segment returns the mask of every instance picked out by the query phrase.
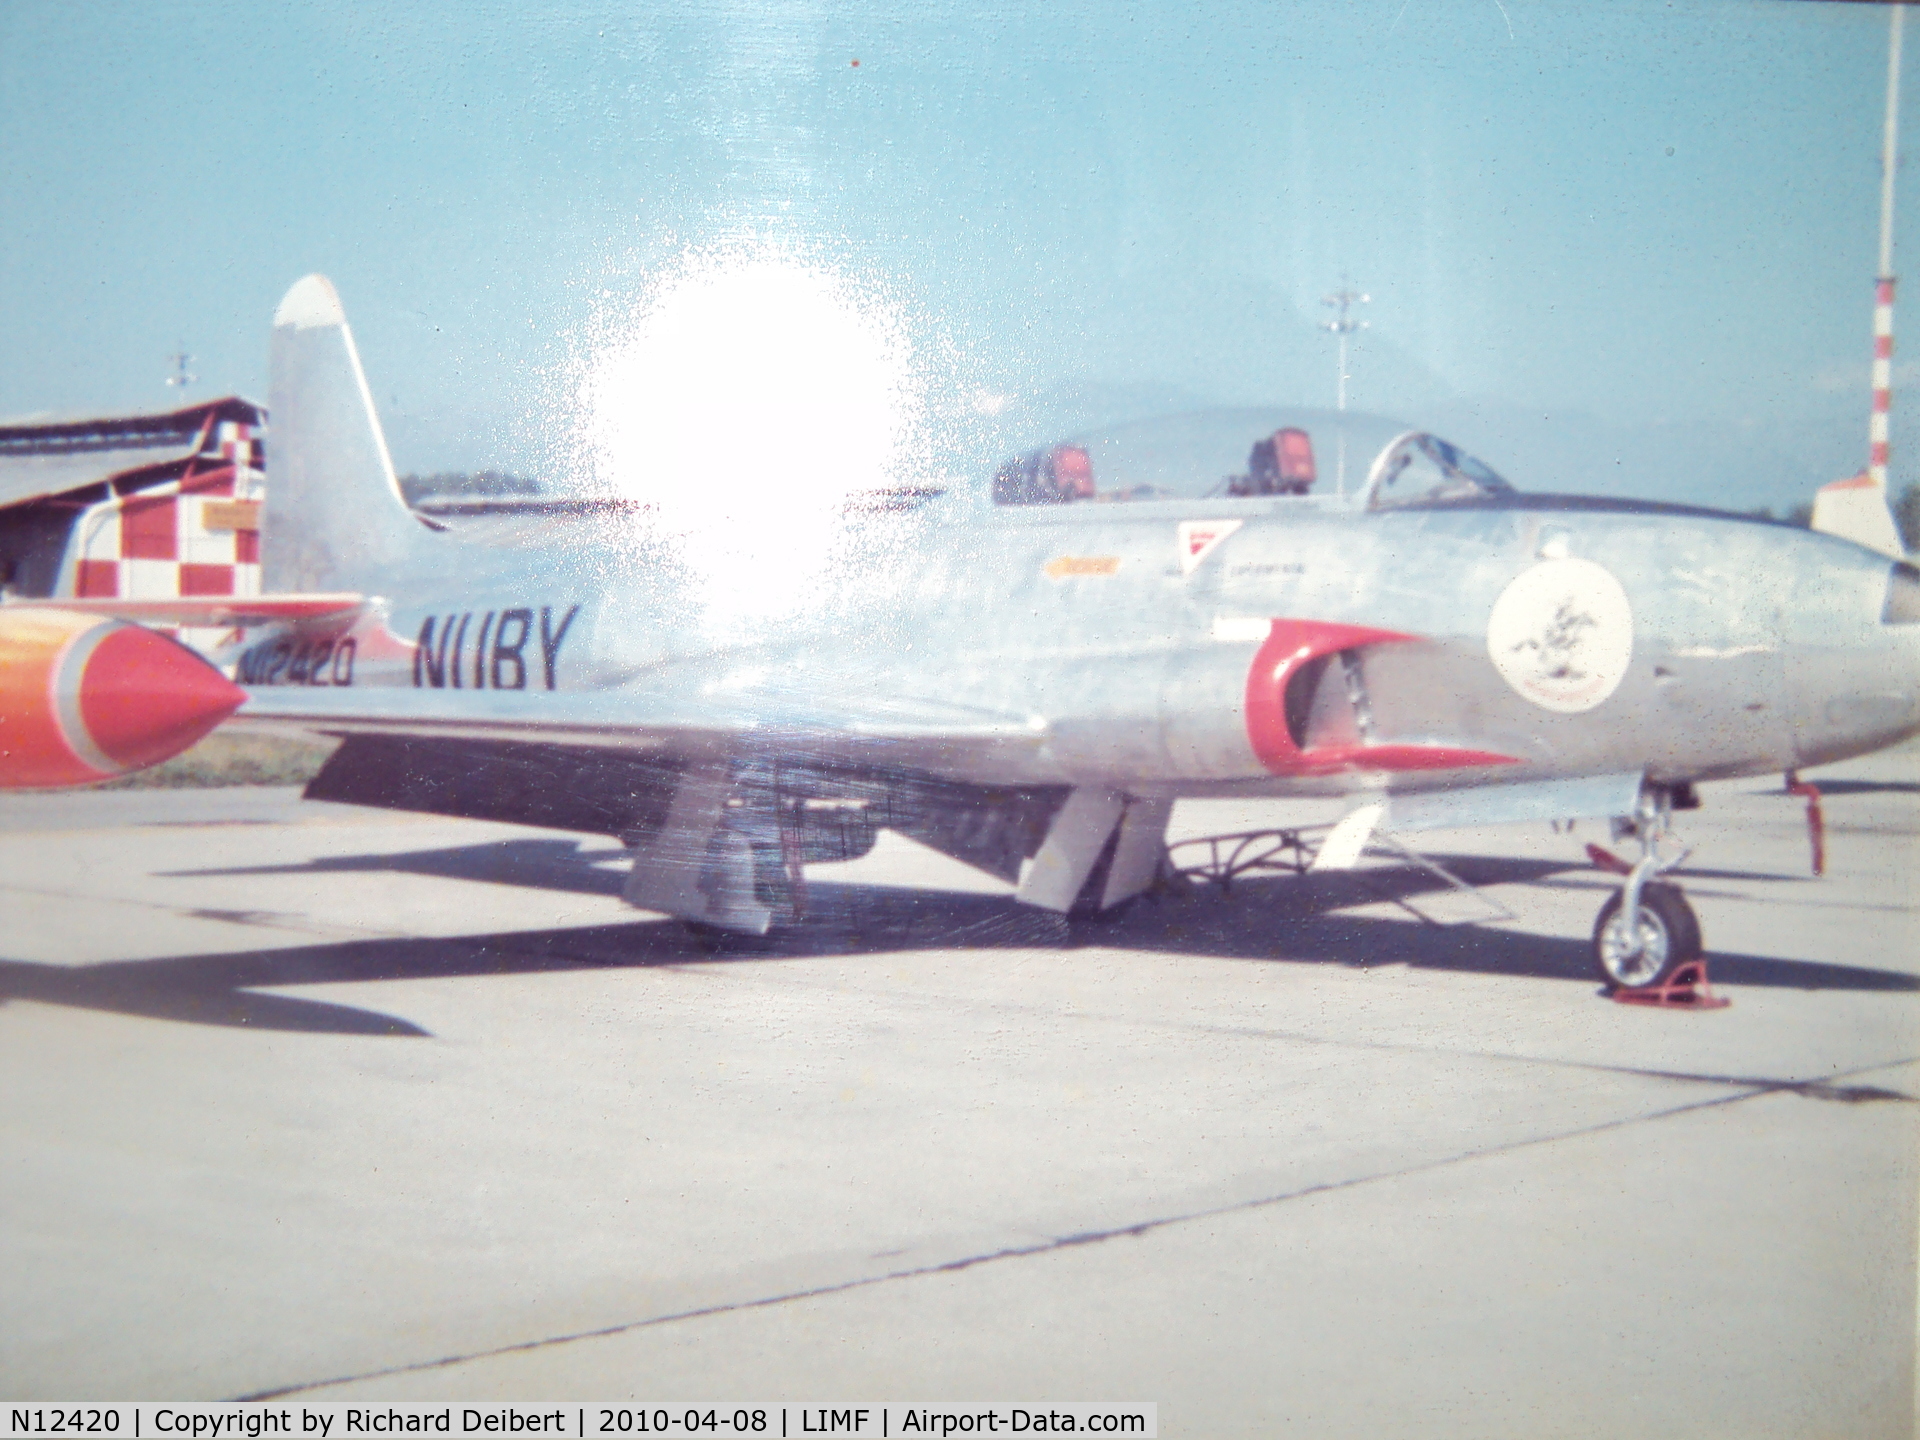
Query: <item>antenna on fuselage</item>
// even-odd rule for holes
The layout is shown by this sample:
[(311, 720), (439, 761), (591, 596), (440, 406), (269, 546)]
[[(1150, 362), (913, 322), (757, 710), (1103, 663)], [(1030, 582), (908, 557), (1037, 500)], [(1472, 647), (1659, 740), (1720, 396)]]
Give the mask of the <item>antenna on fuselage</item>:
[[(1335, 334), (1338, 340), (1337, 409), (1343, 413), (1346, 409), (1348, 370), (1348, 337), (1357, 330), (1367, 328), (1367, 322), (1350, 314), (1353, 305), (1370, 303), (1370, 296), (1354, 289), (1343, 275), (1341, 289), (1322, 298), (1322, 304), (1337, 309), (1337, 319), (1321, 322), (1321, 328)], [(1345, 426), (1343, 421), (1338, 429), (1337, 442), (1336, 493), (1344, 496), (1346, 448)]]

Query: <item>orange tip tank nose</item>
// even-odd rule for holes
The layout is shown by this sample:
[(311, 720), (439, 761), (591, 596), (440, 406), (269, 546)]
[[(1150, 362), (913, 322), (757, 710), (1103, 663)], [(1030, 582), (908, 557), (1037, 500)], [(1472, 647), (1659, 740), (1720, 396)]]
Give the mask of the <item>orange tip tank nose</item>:
[(158, 763), (186, 749), (206, 735), (244, 702), (245, 693), (194, 652), (161, 634), (124, 622), (54, 610), (0, 612), (0, 788), (35, 788), (89, 783)]

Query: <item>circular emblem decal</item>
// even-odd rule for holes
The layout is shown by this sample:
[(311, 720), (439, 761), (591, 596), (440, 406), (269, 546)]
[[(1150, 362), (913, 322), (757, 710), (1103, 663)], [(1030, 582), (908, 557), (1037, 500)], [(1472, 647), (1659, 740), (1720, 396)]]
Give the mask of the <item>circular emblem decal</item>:
[(1592, 561), (1564, 558), (1537, 563), (1510, 582), (1493, 606), (1487, 630), (1488, 653), (1506, 682), (1528, 701), (1554, 712), (1575, 713), (1591, 709), (1606, 699), (1623, 679), (1632, 655), (1633, 619), (1626, 591), (1609, 571)]

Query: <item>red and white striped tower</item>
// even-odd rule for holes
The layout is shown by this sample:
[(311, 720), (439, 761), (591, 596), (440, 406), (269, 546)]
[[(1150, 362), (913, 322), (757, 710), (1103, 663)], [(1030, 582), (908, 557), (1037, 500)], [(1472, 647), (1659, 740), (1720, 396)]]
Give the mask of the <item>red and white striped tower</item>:
[(1894, 189), (1897, 153), (1897, 120), (1899, 73), (1905, 4), (1892, 5), (1883, 159), (1879, 266), (1874, 317), (1874, 359), (1872, 373), (1873, 400), (1870, 427), (1869, 480), (1884, 493), (1887, 485), (1895, 280), (1892, 263)]
[(1877, 281), (1874, 320), (1874, 360), (1872, 372), (1872, 412), (1870, 424), (1870, 453), (1869, 476), (1873, 484), (1885, 490), (1889, 452), (1888, 424), (1891, 396), (1892, 319), (1895, 284), (1894, 277), (1884, 274)]

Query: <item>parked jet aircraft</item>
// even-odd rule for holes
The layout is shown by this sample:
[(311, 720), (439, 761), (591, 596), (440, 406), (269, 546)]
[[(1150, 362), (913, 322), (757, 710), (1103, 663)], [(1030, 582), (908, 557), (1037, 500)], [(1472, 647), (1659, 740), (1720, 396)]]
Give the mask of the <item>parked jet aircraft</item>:
[(1831, 536), (1688, 506), (1521, 493), (1480, 462), (1426, 433), (1391, 435), (1356, 494), (1313, 495), (1312, 427), (1230, 412), (1120, 429), (1012, 462), (987, 496), (922, 496), (850, 510), (820, 594), (741, 639), (718, 640), (687, 616), (688, 568), (672, 537), (583, 523), (532, 548), (467, 543), (416, 518), (402, 503), (356, 351), (333, 287), (310, 275), (278, 307), (271, 354), (275, 450), (263, 539), (267, 588), (309, 594), (305, 612), (247, 625), (235, 652), (248, 718), (347, 737), (307, 793), (320, 798), (618, 833), (633, 851), (628, 901), (719, 930), (761, 933), (804, 916), (803, 864), (860, 853), (882, 825), (1009, 880), (1019, 902), (1061, 913), (1109, 910), (1146, 891), (1162, 871), (1169, 814), (1177, 797), (1342, 795), (1352, 804), (1319, 851), (1322, 868), (1352, 864), (1374, 833), (1581, 816), (1614, 817), (1643, 853), (1595, 925), (1595, 962), (1612, 986), (1650, 987), (1701, 951), (1700, 925), (1668, 871), (1668, 815), (1701, 779), (1779, 772), (1868, 752), (1920, 730), (1920, 571)]

